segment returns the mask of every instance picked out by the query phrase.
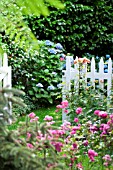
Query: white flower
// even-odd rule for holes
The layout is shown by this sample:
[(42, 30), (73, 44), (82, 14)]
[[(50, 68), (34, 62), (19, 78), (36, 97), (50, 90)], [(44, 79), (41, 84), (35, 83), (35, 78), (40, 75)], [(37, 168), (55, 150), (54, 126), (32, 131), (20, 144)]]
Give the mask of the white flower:
[(54, 90), (56, 88), (52, 85), (50, 86), (48, 86), (49, 91), (50, 90)]
[(63, 85), (61, 83), (56, 85), (58, 86), (56, 87), (61, 88)]
[(36, 84), (37, 87), (42, 87), (44, 86), (40, 83)]

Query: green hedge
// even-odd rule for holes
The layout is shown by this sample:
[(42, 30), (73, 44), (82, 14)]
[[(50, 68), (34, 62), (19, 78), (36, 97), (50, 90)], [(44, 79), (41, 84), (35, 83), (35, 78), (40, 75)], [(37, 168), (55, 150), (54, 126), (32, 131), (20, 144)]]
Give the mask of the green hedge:
[(64, 10), (60, 10), (52, 9), (50, 16), (43, 18), (42, 16), (40, 17), (30, 16), (26, 18), (26, 21), (32, 30), (35, 35), (41, 40), (45, 39), (45, 38), (55, 42), (59, 42), (65, 46), (63, 47), (67, 50), (65, 51), (72, 53), (76, 56), (76, 55), (81, 56), (85, 53), (90, 53), (96, 55), (102, 55), (109, 54), (113, 55), (113, 31), (112, 33), (113, 27), (113, 10), (112, 5), (113, 7), (113, 1), (97, 0), (93, 1), (89, 0), (65, 0), (64, 5), (65, 3), (65, 8)]

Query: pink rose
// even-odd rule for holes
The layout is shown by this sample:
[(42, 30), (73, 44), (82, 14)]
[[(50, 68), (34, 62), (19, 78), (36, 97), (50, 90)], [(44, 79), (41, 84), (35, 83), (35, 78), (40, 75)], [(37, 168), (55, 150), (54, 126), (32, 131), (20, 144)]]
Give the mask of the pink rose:
[(100, 110), (95, 110), (94, 113), (95, 115), (99, 115)]
[(88, 152), (88, 156), (92, 162), (94, 161), (94, 157), (99, 155), (98, 154), (98, 153), (91, 149), (89, 149)]
[(61, 103), (64, 107), (64, 108), (68, 107), (68, 101), (66, 100), (64, 101), (61, 102)]
[(56, 108), (58, 109), (62, 109), (64, 107), (61, 105), (57, 105)]
[(108, 116), (107, 112), (101, 111), (100, 111), (98, 115), (102, 118), (106, 118)]
[(88, 146), (88, 140), (84, 140), (83, 143), (84, 146)]
[(56, 113), (59, 112), (59, 109), (56, 109), (55, 111)]
[(27, 143), (27, 147), (31, 149), (34, 147), (31, 143)]
[(31, 136), (31, 133), (27, 132), (27, 138), (28, 140)]
[(65, 108), (64, 113), (68, 114), (68, 109), (67, 111)]
[(35, 117), (35, 113), (33, 112), (32, 112), (28, 115), (29, 117), (30, 118), (34, 118)]
[(52, 121), (53, 119), (53, 117), (51, 116), (46, 115), (44, 119), (46, 121)]
[(64, 61), (64, 58), (62, 57), (61, 56), (60, 61)]
[(77, 169), (82, 170), (83, 170), (83, 168), (82, 163), (77, 163), (79, 164), (76, 164)]
[(78, 118), (74, 118), (74, 122), (78, 123), (77, 122), (80, 120)]
[(75, 143), (71, 144), (74, 146), (72, 147), (76, 149), (77, 148), (77, 144)]
[(112, 160), (110, 156), (110, 155), (107, 154), (102, 158), (107, 161), (111, 161)]
[(81, 114), (82, 110), (81, 106), (80, 108), (79, 106), (76, 110), (77, 115), (78, 114)]

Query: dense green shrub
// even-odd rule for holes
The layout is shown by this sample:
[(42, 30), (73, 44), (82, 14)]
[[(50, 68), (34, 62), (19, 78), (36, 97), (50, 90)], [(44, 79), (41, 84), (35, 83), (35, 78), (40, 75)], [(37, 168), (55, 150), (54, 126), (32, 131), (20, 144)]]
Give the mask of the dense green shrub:
[[(58, 9), (63, 9), (64, 7), (64, 5), (59, 1), (61, 0), (46, 0), (48, 1), (42, 0), (34, 0), (32, 4), (31, 5), (31, 0), (23, 0), (25, 1), (19, 0), (0, 0), (0, 21), (0, 39), (4, 33), (6, 34), (13, 43), (18, 43), (18, 46), (23, 49), (28, 51), (29, 47), (33, 49), (37, 49), (36, 37), (34, 35), (31, 31), (29, 27), (25, 24), (24, 19), (24, 15), (28, 15), (33, 14), (36, 16), (42, 15), (45, 16), (49, 15), (49, 10), (47, 6), (47, 4), (48, 4), (53, 7), (53, 6)], [(0, 42), (0, 52), (3, 53), (3, 48)]]
[(40, 48), (31, 55), (31, 51), (29, 51), (29, 55), (26, 53), (21, 49), (19, 49), (17, 45), (10, 44), (10, 46), (6, 46), (8, 54), (9, 54), (9, 64), (12, 66), (13, 82), (12, 82), (14, 87), (25, 91), (28, 96), (30, 97), (31, 101), (35, 103), (37, 105), (42, 105), (49, 102), (49, 103), (53, 103), (53, 102), (60, 93), (61, 89), (60, 91), (59, 85), (61, 82), (62, 73), (61, 72), (65, 56), (63, 53), (64, 49), (60, 43), (55, 44), (52, 42), (48, 40), (44, 41), (39, 41)]
[(67, 51), (73, 53), (76, 57), (76, 55), (80, 56), (88, 52), (92, 54), (99, 55), (112, 54), (113, 56), (113, 44), (112, 46), (113, 39), (113, 35), (112, 31), (113, 27), (112, 23), (113, 21), (113, 7), (112, 9), (113, 2), (109, 0), (108, 1), (102, 0), (97, 0), (93, 1), (89, 0), (65, 0), (64, 5), (65, 3), (65, 9), (59, 11), (55, 10), (55, 9), (51, 11), (50, 16), (44, 18), (41, 16), (42, 17), (29, 16), (27, 19), (28, 24), (32, 30), (35, 35), (41, 40), (46, 38), (51, 40), (55, 42), (59, 41), (60, 43), (64, 45), (64, 47)]
[(22, 116), (27, 114), (31, 112), (33, 110), (37, 109), (38, 105), (33, 104), (33, 103), (30, 97), (28, 96), (23, 96), (22, 98), (27, 107), (22, 107), (21, 105), (15, 104), (12, 105), (12, 111), (14, 115), (18, 117), (18, 116)]

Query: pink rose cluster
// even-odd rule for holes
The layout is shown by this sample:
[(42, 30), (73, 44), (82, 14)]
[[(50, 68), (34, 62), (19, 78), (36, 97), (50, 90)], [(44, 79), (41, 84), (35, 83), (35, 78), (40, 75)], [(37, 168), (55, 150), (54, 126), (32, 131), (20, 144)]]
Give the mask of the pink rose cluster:
[(65, 130), (59, 129), (57, 130), (49, 130), (49, 131), (51, 134), (52, 135), (56, 137), (60, 137), (64, 135), (65, 134)]
[(71, 128), (71, 123), (69, 121), (65, 120), (64, 121), (62, 125), (61, 124), (61, 129), (67, 131), (69, 131)]
[(82, 163), (78, 163), (77, 165), (76, 163), (76, 168), (80, 170), (84, 170), (83, 169)]
[(63, 146), (62, 142), (54, 142), (56, 141), (50, 143), (55, 147), (55, 148), (57, 152), (61, 152), (61, 150)]
[(34, 147), (31, 143), (27, 143), (27, 146), (29, 149), (33, 149)]
[(85, 146), (88, 146), (89, 143), (88, 140), (84, 140), (82, 144)]
[(104, 124), (104, 123), (100, 125), (100, 131), (102, 131), (101, 135), (99, 136), (102, 136), (106, 134), (107, 134), (108, 130), (110, 127), (108, 124)]
[(79, 106), (76, 110), (76, 114), (81, 114), (82, 112), (82, 108), (80, 107)]
[(78, 126), (74, 126), (72, 127), (72, 131), (69, 133), (72, 135), (76, 134), (76, 131), (79, 130), (80, 130), (81, 126), (81, 124), (78, 124)]
[(44, 119), (46, 122), (47, 126), (50, 126), (56, 122), (54, 120), (53, 122), (53, 117), (48, 115), (46, 115)]
[(95, 109), (94, 114), (102, 118), (107, 118), (108, 114), (107, 112), (98, 110), (96, 110)]
[(94, 161), (94, 157), (98, 156), (98, 153), (91, 149), (89, 149), (88, 152), (88, 156), (93, 163)]
[(110, 118), (107, 123), (110, 127), (113, 127), (113, 114), (112, 114), (108, 117)]
[(112, 160), (110, 155), (106, 154), (103, 158), (103, 159), (105, 162), (104, 161), (104, 166), (108, 166), (111, 162)]
[(95, 133), (99, 130), (96, 125), (90, 125), (90, 131), (93, 133)]
[(30, 122), (34, 122), (39, 120), (39, 117), (34, 114), (36, 113), (32, 112), (27, 116), (30, 118)]
[(52, 121), (53, 119), (53, 117), (48, 115), (46, 115), (44, 119), (46, 121)]
[(62, 100), (61, 104), (57, 105), (56, 108), (57, 108), (55, 112), (59, 112), (61, 110), (59, 109), (64, 109), (64, 111), (67, 115), (68, 113), (68, 112), (67, 108), (69, 104), (67, 100), (63, 101)]

